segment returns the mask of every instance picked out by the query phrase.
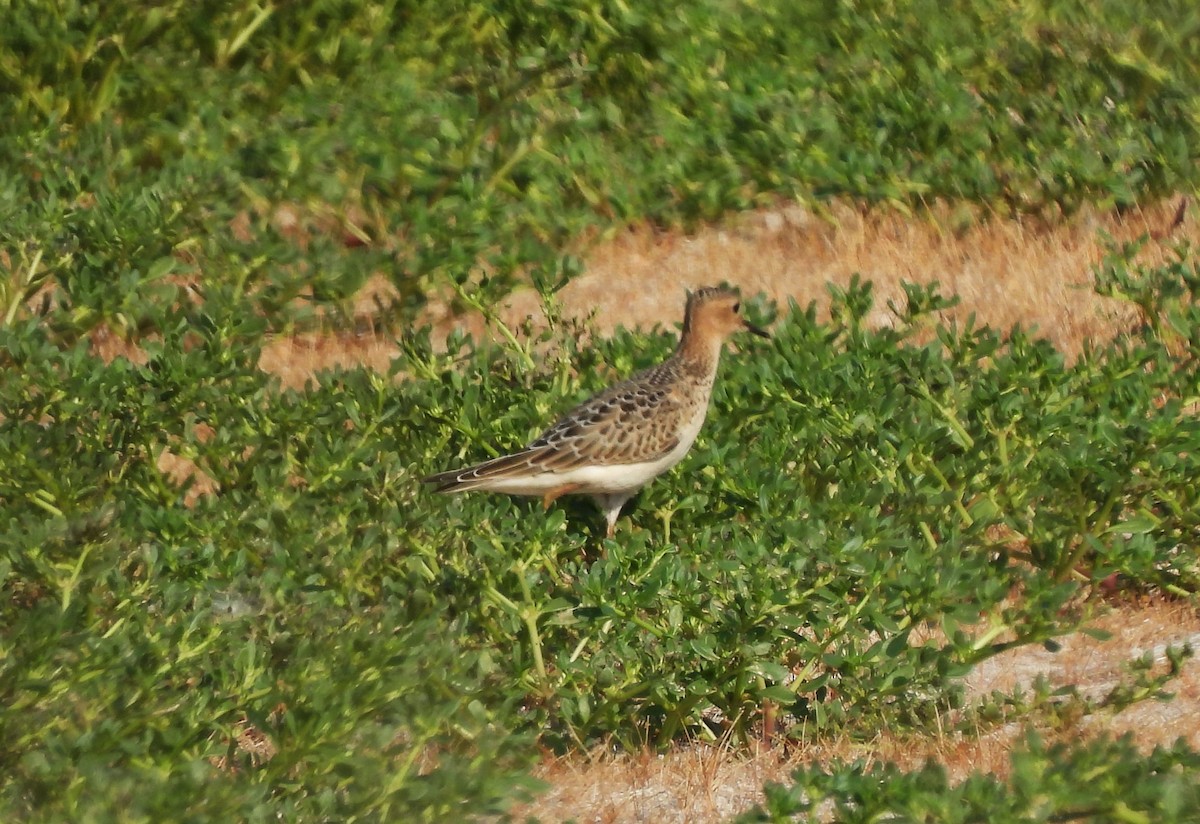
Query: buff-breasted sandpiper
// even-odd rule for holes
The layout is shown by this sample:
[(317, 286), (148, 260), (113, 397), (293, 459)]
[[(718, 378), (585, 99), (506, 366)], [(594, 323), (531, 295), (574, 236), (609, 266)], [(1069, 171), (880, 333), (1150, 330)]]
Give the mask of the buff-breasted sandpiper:
[(745, 330), (766, 338), (768, 334), (741, 317), (739, 295), (727, 289), (709, 287), (688, 295), (681, 337), (676, 351), (663, 363), (640, 372), (579, 405), (522, 450), (471, 466), (434, 474), (422, 479), (440, 492), (453, 493), (480, 490), (542, 497), (545, 506), (566, 493), (591, 495), (605, 515), (607, 537), (612, 538), (621, 507), (645, 485), (681, 461), (694, 442), (705, 419), (724, 341), (732, 333)]

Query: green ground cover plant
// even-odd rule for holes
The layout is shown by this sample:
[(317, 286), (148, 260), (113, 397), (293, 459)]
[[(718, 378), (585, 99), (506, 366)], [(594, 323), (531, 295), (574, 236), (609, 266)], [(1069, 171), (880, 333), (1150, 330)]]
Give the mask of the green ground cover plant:
[[(551, 509), (494, 495), (448, 500), (421, 492), (420, 475), (529, 439), (557, 410), (670, 350), (670, 335), (623, 332), (588, 349), (561, 326), (498, 350), (455, 337), (444, 353), (406, 323), (429, 295), (454, 293), (482, 308), (524, 277), (548, 295), (579, 269), (569, 252), (581, 237), (635, 220), (680, 224), (777, 199), (845, 196), (912, 209), (933, 198), (1052, 218), (1090, 201), (1120, 207), (1197, 184), (1197, 9), (1180, 1), (1131, 12), (1124, 3), (914, 5), (710, 2), (663, 10), (581, 0), (490, 8), (464, 3), (147, 4), (120, 1), (6, 7), (0, 48), (0, 564), (0, 807), (4, 820), (439, 819), (497, 814), (533, 788), (526, 771), (541, 750), (754, 735), (763, 702), (777, 704), (788, 732), (870, 734), (884, 724), (918, 730), (963, 699), (955, 676), (1012, 645), (1047, 643), (1082, 622), (1098, 581), (1190, 598), (1197, 586), (1197, 264), (1189, 248), (1166, 268), (1140, 269), (1122, 247), (1097, 271), (1097, 288), (1138, 305), (1145, 326), (1072, 362), (1031, 333), (938, 324), (938, 292), (912, 288), (892, 330), (869, 330), (870, 286), (858, 283), (836, 294), (831, 322), (802, 307), (755, 307), (775, 323), (775, 340), (726, 362), (708, 428), (682, 468), (642, 493), (613, 542), (601, 542), (586, 502)], [(358, 369), (327, 373), (303, 390), (284, 390), (257, 366), (268, 337), (304, 325), (349, 325), (345, 301), (375, 272), (393, 279), (400, 297), (376, 321), (405, 335), (390, 376)], [(1195, 757), (1183, 748), (1141, 759), (1120, 744), (1053, 756), (1112, 761), (1115, 776), (1149, 775), (1160, 761), (1192, 778)], [(98, 359), (88, 338), (99, 326), (140, 343), (147, 362)], [(198, 470), (184, 486), (158, 463), (166, 449)], [(299, 216), (299, 234), (276, 220), (283, 206)], [(934, 773), (914, 780), (954, 797)], [(1130, 684), (1131, 696), (1159, 692), (1150, 681)]]

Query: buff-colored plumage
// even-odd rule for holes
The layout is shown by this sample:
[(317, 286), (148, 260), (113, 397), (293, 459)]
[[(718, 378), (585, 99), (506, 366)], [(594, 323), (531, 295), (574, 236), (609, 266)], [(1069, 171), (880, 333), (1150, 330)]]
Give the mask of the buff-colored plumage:
[(766, 333), (740, 318), (737, 293), (722, 288), (703, 288), (688, 296), (681, 342), (673, 355), (663, 363), (643, 371), (601, 393), (572, 410), (523, 450), (468, 467), (427, 476), (424, 481), (447, 493), (481, 490), (542, 497), (546, 506), (563, 494), (591, 495), (606, 514), (607, 536), (612, 537), (620, 509), (641, 487), (679, 462), (691, 447), (704, 421), (723, 342), (730, 333), (744, 329), (766, 338)]

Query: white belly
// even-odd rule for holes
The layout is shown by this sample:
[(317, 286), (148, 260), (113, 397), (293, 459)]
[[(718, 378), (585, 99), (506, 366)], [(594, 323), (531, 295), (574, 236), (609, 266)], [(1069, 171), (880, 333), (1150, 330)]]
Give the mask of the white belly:
[(577, 494), (605, 494), (632, 493), (680, 462), (691, 448), (703, 424), (707, 410), (707, 404), (699, 405), (692, 419), (679, 431), (679, 441), (674, 449), (656, 460), (631, 464), (579, 466), (561, 473), (550, 472), (519, 478), (497, 478), (490, 481), (486, 488), (508, 494), (541, 496), (567, 485), (580, 485), (573, 491)]

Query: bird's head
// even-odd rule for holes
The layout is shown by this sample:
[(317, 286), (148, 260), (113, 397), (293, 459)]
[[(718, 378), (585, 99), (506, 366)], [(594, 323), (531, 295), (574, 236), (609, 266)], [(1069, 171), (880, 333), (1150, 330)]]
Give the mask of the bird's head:
[(764, 338), (769, 338), (769, 334), (764, 330), (752, 324), (742, 316), (740, 295), (732, 290), (721, 287), (705, 287), (689, 293), (687, 303), (684, 322), (684, 335), (697, 334), (703, 337), (721, 340), (738, 331), (747, 331)]

